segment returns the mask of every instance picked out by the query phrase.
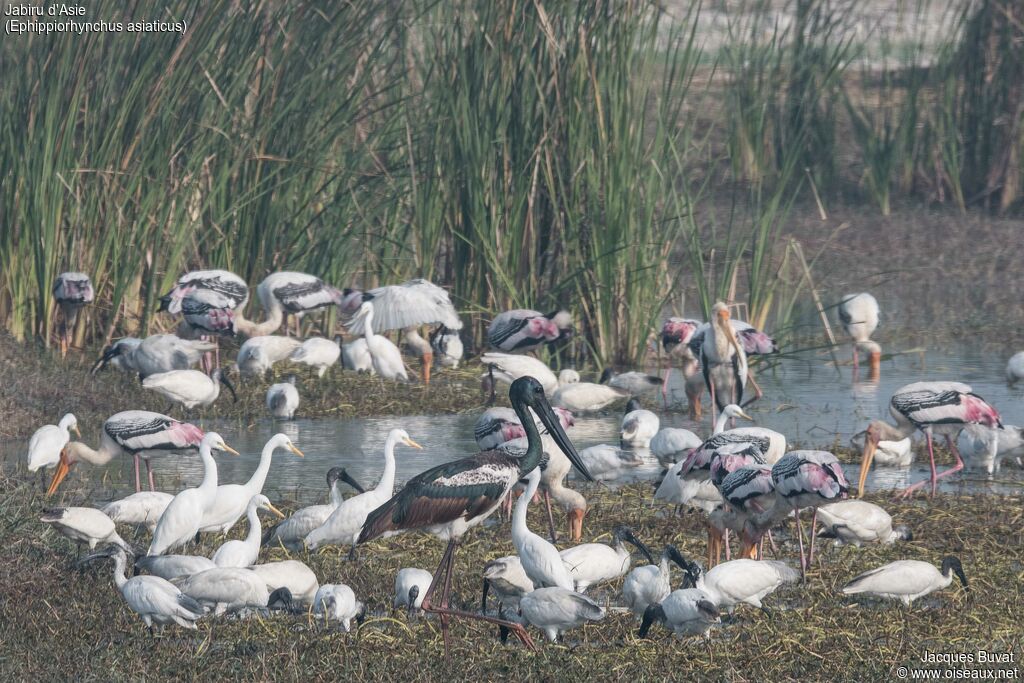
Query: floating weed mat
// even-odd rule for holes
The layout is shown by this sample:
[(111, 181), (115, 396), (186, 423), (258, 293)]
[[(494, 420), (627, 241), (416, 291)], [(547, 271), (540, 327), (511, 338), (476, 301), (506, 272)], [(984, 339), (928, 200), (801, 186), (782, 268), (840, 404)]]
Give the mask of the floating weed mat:
[[(805, 585), (787, 586), (765, 600), (771, 615), (742, 605), (715, 630), (709, 647), (698, 638), (679, 639), (656, 625), (649, 640), (637, 639), (638, 620), (620, 607), (620, 583), (592, 588), (588, 595), (612, 608), (604, 621), (568, 632), (563, 643), (547, 644), (539, 632), (531, 631), (541, 651), (531, 654), (513, 640), (502, 646), (492, 625), (454, 619), (452, 661), (446, 664), (438, 621), (430, 616), (409, 620), (403, 611), (391, 611), (394, 575), (401, 567), (435, 568), (443, 548), (440, 542), (420, 534), (405, 534), (361, 547), (357, 561), (346, 561), (347, 548), (327, 548), (311, 555), (264, 549), (261, 561), (297, 558), (308, 563), (323, 583), (346, 582), (370, 608), (365, 624), (347, 634), (304, 615), (202, 620), (196, 632), (171, 627), (152, 639), (112, 585), (109, 561), (76, 570), (72, 544), (36, 521), (47, 501), (24, 481), (0, 478), (0, 585), (4, 590), (0, 609), (0, 676), (5, 680), (247, 679), (252, 680), (493, 680), (510, 676), (523, 680), (605, 680), (629, 677), (639, 680), (894, 680), (896, 666), (919, 667), (925, 653), (1010, 652), (1021, 662), (1021, 636), (1024, 505), (1020, 497), (950, 496), (896, 503), (869, 496), (914, 530), (914, 542), (885, 546), (835, 548), (826, 541)], [(673, 541), (687, 557), (703, 558), (706, 549), (702, 517), (691, 512), (675, 517), (671, 507), (653, 504), (649, 486), (633, 485), (614, 490), (597, 487), (583, 489), (592, 506), (585, 522), (585, 541), (608, 541), (612, 527), (626, 522), (652, 547)], [(957, 584), (918, 601), (910, 611), (895, 602), (842, 597), (838, 590), (855, 574), (897, 559), (920, 559), (938, 563), (947, 553), (960, 556), (972, 590), (968, 595)], [(455, 604), (479, 610), (482, 568), (486, 560), (513, 553), (508, 524), (497, 516), (469, 534), (456, 555)], [(797, 551), (791, 527), (775, 532), (781, 558), (794, 565)], [(541, 506), (531, 506), (530, 527), (541, 533), (546, 526)], [(223, 539), (207, 539), (194, 552), (211, 553)], [(131, 539), (143, 546), (149, 535)], [(230, 536), (244, 534), (243, 523)], [(682, 579), (675, 570), (673, 587)]]

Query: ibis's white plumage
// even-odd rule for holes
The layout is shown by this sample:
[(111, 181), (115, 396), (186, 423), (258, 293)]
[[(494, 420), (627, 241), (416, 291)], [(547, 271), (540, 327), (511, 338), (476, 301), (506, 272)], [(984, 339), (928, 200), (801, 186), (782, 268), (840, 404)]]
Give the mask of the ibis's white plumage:
[(412, 609), (419, 609), (433, 578), (431, 572), (418, 568), (402, 568), (397, 572), (395, 580), (395, 594), (393, 604), (395, 608), (406, 606)]
[(704, 441), (690, 430), (678, 428), (664, 428), (659, 430), (651, 440), (650, 445), (651, 452), (664, 467), (681, 462), (691, 450), (701, 445)]
[(173, 498), (171, 494), (155, 491), (142, 491), (130, 495), (122, 499), (113, 501), (102, 508), (103, 512), (109, 516), (115, 523), (129, 524), (148, 527), (152, 533), (160, 517)]
[(349, 586), (342, 584), (326, 584), (319, 587), (313, 599), (313, 613), (326, 619), (340, 622), (345, 632), (350, 630), (351, 621), (365, 611), (365, 606), (357, 600), (353, 591)]
[(320, 337), (315, 337), (306, 340), (292, 352), (290, 359), (295, 362), (308, 365), (317, 370), (318, 377), (322, 377), (330, 366), (336, 364), (341, 354), (341, 348), (336, 341)]
[[(273, 546), (280, 544), (288, 548), (298, 548), (302, 546), (303, 540), (309, 533), (323, 524), (344, 500), (339, 482), (344, 481), (354, 485), (354, 480), (350, 479), (343, 468), (331, 468), (327, 474), (330, 502), (326, 504), (307, 506), (296, 511), (284, 521), (279, 523), (266, 534), (266, 544)], [(364, 492), (360, 487), (359, 492)]]
[(136, 569), (141, 570), (168, 580), (191, 576), (216, 566), (209, 558), (202, 556), (168, 554), (170, 555), (148, 556), (140, 557), (135, 562)]
[(295, 379), (293, 375), (287, 381), (273, 384), (268, 388), (266, 396), (266, 407), (271, 416), (277, 419), (289, 420), (294, 418), (294, 414), (300, 403), (300, 397), (295, 384)]
[(560, 386), (553, 393), (551, 403), (575, 412), (590, 412), (600, 410), (619, 400), (626, 398), (629, 394), (622, 390), (606, 385), (593, 383), (575, 382), (564, 384), (560, 382)]
[(935, 591), (950, 586), (955, 572), (967, 590), (967, 581), (958, 558), (946, 557), (940, 570), (928, 562), (913, 560), (896, 561), (859, 575), (849, 582), (842, 590), (846, 595), (867, 593), (886, 598), (898, 599), (908, 606), (916, 599)]
[(495, 593), (502, 604), (515, 609), (523, 596), (534, 590), (535, 586), (526, 574), (518, 554), (495, 559), (487, 562), (484, 567), (483, 576), (491, 591)]
[(91, 548), (95, 548), (98, 543), (114, 543), (126, 549), (130, 548), (124, 540), (117, 534), (114, 522), (103, 512), (94, 508), (76, 507), (46, 509), (40, 521), (50, 525), (61, 534), (77, 543), (87, 544)]
[(211, 376), (197, 370), (176, 370), (147, 376), (142, 382), (142, 386), (182, 405), (185, 409), (190, 410), (198, 406), (206, 406), (212, 404), (219, 396), (221, 387), (224, 377), (220, 369), (215, 370)]
[(737, 604), (744, 603), (761, 609), (763, 599), (784, 584), (799, 581), (800, 573), (779, 561), (740, 559), (719, 564), (706, 573), (699, 572), (695, 587), (705, 592), (716, 606), (730, 610)]
[(654, 437), (659, 431), (660, 421), (657, 415), (651, 411), (637, 408), (630, 410), (623, 417), (620, 428), (620, 442), (626, 446), (644, 448), (648, 447)]
[(605, 611), (591, 599), (570, 590), (558, 587), (538, 588), (520, 599), (519, 607), (523, 618), (532, 625), (544, 631), (549, 641), (554, 642), (562, 632), (591, 621), (599, 621), (605, 617)]
[(598, 543), (587, 543), (571, 547), (561, 551), (560, 555), (578, 592), (585, 592), (590, 586), (614, 580), (623, 576), (629, 571), (631, 564), (631, 553), (624, 543), (625, 538), (631, 538), (631, 534), (625, 528), (618, 528), (613, 535), (613, 545)]
[(823, 528), (821, 533), (835, 536), (838, 542), (860, 546), (865, 543), (879, 543), (888, 544), (899, 540), (908, 538), (909, 534), (905, 529), (893, 529), (891, 515), (878, 505), (861, 500), (842, 500), (817, 508), (817, 519)]
[(179, 580), (178, 586), (182, 592), (213, 611), (215, 616), (236, 612), (246, 609), (265, 608), (269, 600), (269, 592), (263, 579), (250, 569), (231, 567), (214, 567)]
[(249, 569), (263, 581), (267, 589), (272, 592), (282, 588), (288, 588), (294, 600), (305, 605), (311, 604), (319, 587), (318, 579), (313, 571), (303, 562), (295, 560), (284, 560), (250, 566)]

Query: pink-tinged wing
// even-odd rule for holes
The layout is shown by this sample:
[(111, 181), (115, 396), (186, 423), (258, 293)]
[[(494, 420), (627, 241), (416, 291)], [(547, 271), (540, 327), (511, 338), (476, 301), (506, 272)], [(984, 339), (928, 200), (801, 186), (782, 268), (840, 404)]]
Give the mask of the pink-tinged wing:
[(573, 413), (565, 408), (555, 407), (553, 409), (563, 428), (567, 428), (575, 425), (575, 421)]
[(186, 448), (191, 447), (198, 448), (205, 434), (202, 429), (190, 423), (177, 422), (168, 430), (171, 440), (180, 448)]
[(984, 425), (993, 428), (1001, 426), (1001, 421), (1000, 416), (996, 409), (985, 401), (983, 398), (974, 393), (962, 395), (962, 403), (964, 411), (964, 415), (967, 422)]
[(769, 354), (777, 351), (777, 347), (773, 338), (763, 332), (754, 328), (750, 328), (740, 332), (739, 336), (743, 344), (744, 350), (747, 354)]
[(693, 473), (710, 468), (711, 458), (715, 452), (711, 449), (699, 448), (695, 448), (688, 453), (679, 471), (679, 476), (684, 477), (691, 473)]
[(164, 415), (147, 411), (125, 411), (110, 418), (104, 425), (104, 429), (108, 435), (125, 450), (132, 453), (154, 450), (181, 450), (197, 448), (204, 435), (203, 431), (192, 424), (180, 422)]

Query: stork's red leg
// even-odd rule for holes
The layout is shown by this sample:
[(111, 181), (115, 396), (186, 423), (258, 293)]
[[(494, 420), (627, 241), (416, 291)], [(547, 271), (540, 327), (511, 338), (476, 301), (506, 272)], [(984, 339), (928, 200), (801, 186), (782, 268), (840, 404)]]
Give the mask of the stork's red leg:
[(662, 395), (664, 406), (667, 411), (668, 408), (668, 400), (667, 395), (669, 378), (671, 374), (672, 368), (671, 363), (667, 368), (663, 377), (662, 386)]
[[(932, 495), (934, 496), (937, 487), (936, 483), (937, 481), (935, 459), (934, 455), (932, 434), (930, 428), (924, 430), (930, 458), (931, 472)], [(923, 487), (927, 480), (922, 481), (908, 487), (900, 494), (901, 499), (907, 497), (918, 489)], [(959, 464), (959, 468), (954, 468), (953, 472), (963, 467), (962, 460), (959, 460), (959, 453), (957, 452)]]
[(802, 525), (800, 520), (799, 509), (794, 510), (797, 528), (800, 553), (801, 561), (800, 559), (801, 571), (801, 575), (805, 577), (807, 563), (804, 548)]
[(140, 468), (139, 455), (135, 453), (134, 458), (135, 478), (136, 488), (136, 492), (141, 492)]
[(544, 498), (549, 524), (550, 538), (552, 543), (557, 543), (557, 538), (551, 505), (549, 490), (545, 487), (544, 494)]
[(810, 533), (810, 545), (807, 562), (808, 567), (809, 569), (813, 561), (813, 556), (815, 540), (815, 531), (816, 525), (817, 507), (815, 507), (813, 512)]

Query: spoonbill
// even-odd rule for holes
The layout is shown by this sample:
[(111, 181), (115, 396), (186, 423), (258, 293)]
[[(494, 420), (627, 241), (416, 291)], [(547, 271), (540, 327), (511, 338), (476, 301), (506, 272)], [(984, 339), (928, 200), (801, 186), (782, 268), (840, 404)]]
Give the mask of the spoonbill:
[(876, 299), (869, 293), (864, 292), (856, 294), (848, 294), (843, 296), (837, 309), (839, 319), (846, 332), (853, 340), (853, 368), (857, 371), (860, 351), (868, 353), (870, 366), (872, 373), (877, 373), (881, 358), (881, 347), (875, 342), (871, 340), (871, 336), (878, 327), (880, 310)]
[(88, 274), (77, 272), (64, 272), (57, 277), (52, 290), (54, 298), (62, 310), (62, 324), (60, 334), (60, 345), (62, 357), (66, 356), (73, 335), (79, 312), (84, 306), (93, 302), (94, 298), (94, 289)]
[(285, 382), (276, 383), (268, 387), (266, 398), (266, 409), (274, 419), (292, 420), (300, 402), (300, 398), (296, 385), (296, 379), (295, 375), (290, 375)]
[(940, 570), (928, 562), (913, 560), (900, 560), (860, 574), (843, 587), (842, 592), (847, 595), (868, 593), (882, 597), (901, 600), (908, 608), (914, 600), (949, 586), (953, 582), (954, 573), (964, 588), (965, 592), (969, 592), (968, 582), (959, 559), (954, 556), (948, 556), (943, 559)]

